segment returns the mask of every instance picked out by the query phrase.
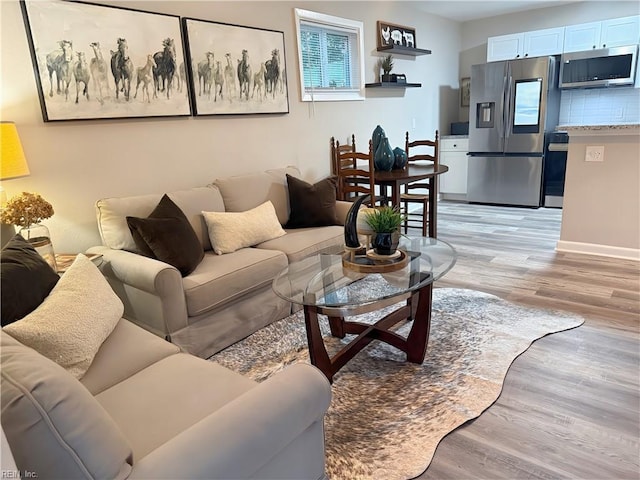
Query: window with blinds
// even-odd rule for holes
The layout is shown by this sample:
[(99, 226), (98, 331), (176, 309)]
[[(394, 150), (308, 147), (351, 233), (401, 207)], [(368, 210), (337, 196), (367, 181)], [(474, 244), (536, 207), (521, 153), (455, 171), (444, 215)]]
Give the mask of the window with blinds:
[(295, 9), (297, 29), (302, 101), (320, 101), (359, 100), (364, 99), (362, 73), (363, 69), (362, 48), (362, 23), (354, 21), (303, 10)]

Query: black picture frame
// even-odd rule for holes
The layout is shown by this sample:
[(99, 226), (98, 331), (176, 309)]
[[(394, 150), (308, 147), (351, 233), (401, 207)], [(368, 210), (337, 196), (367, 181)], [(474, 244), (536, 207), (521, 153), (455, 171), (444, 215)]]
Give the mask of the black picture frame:
[(378, 49), (385, 48), (389, 48), (395, 46), (410, 48), (417, 48), (416, 32), (414, 28), (390, 23), (382, 21), (377, 21), (377, 45)]
[(286, 69), (284, 32), (275, 30), (229, 24), (190, 18), (182, 18), (185, 38), (194, 115), (289, 114), (288, 85), (286, 77)]
[[(184, 43), (179, 16), (149, 12), (120, 7), (58, 0), (42, 1), (20, 0), (44, 122), (79, 120), (190, 116), (191, 112), (190, 97), (185, 67)], [(114, 86), (117, 75), (119, 87)]]

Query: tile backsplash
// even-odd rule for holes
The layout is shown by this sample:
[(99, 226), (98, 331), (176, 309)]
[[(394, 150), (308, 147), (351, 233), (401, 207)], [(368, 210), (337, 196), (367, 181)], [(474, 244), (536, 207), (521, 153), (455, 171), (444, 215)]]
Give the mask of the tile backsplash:
[(606, 125), (626, 123), (640, 124), (640, 88), (626, 87), (615, 87), (609, 88), (562, 90), (561, 95), (560, 116), (559, 125)]

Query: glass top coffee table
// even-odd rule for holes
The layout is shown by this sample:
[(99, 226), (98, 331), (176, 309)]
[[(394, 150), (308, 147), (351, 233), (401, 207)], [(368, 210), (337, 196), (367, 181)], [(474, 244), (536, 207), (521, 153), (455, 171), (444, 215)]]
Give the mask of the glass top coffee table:
[[(389, 268), (384, 265), (392, 265), (392, 261), (379, 263), (381, 272), (368, 270), (366, 266), (362, 268), (344, 260), (343, 255), (320, 254), (292, 263), (273, 280), (273, 288), (276, 294), (286, 300), (304, 306), (305, 323), (311, 363), (317, 367), (332, 381), (336, 372), (373, 340), (383, 341), (406, 353), (408, 362), (422, 363), (425, 357), (428, 341), (431, 317), (432, 284), (448, 272), (456, 263), (456, 253), (453, 247), (447, 243), (433, 238), (417, 236), (406, 236), (401, 238), (399, 248), (406, 258), (399, 269)], [(318, 323), (318, 314), (327, 315), (332, 336), (342, 338), (351, 333), (356, 337), (332, 357), (328, 355)], [(404, 304), (372, 325), (348, 320), (344, 317), (375, 311), (404, 300)], [(389, 329), (404, 319), (414, 320), (411, 329), (406, 338)]]

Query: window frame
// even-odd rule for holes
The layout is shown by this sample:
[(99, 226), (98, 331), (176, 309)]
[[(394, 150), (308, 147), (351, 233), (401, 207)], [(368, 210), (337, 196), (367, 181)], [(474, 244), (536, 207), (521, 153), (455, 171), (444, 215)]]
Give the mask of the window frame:
[[(299, 73), (300, 94), (302, 102), (325, 101), (361, 101), (365, 99), (364, 64), (364, 26), (363, 22), (296, 8), (294, 10), (295, 18)], [(301, 45), (301, 23), (304, 21), (318, 24), (319, 28), (325, 27), (343, 29), (354, 33), (356, 37), (355, 46), (353, 53), (357, 57), (353, 62), (359, 66), (359, 84), (349, 89), (315, 90), (306, 91), (304, 84), (304, 70)]]

